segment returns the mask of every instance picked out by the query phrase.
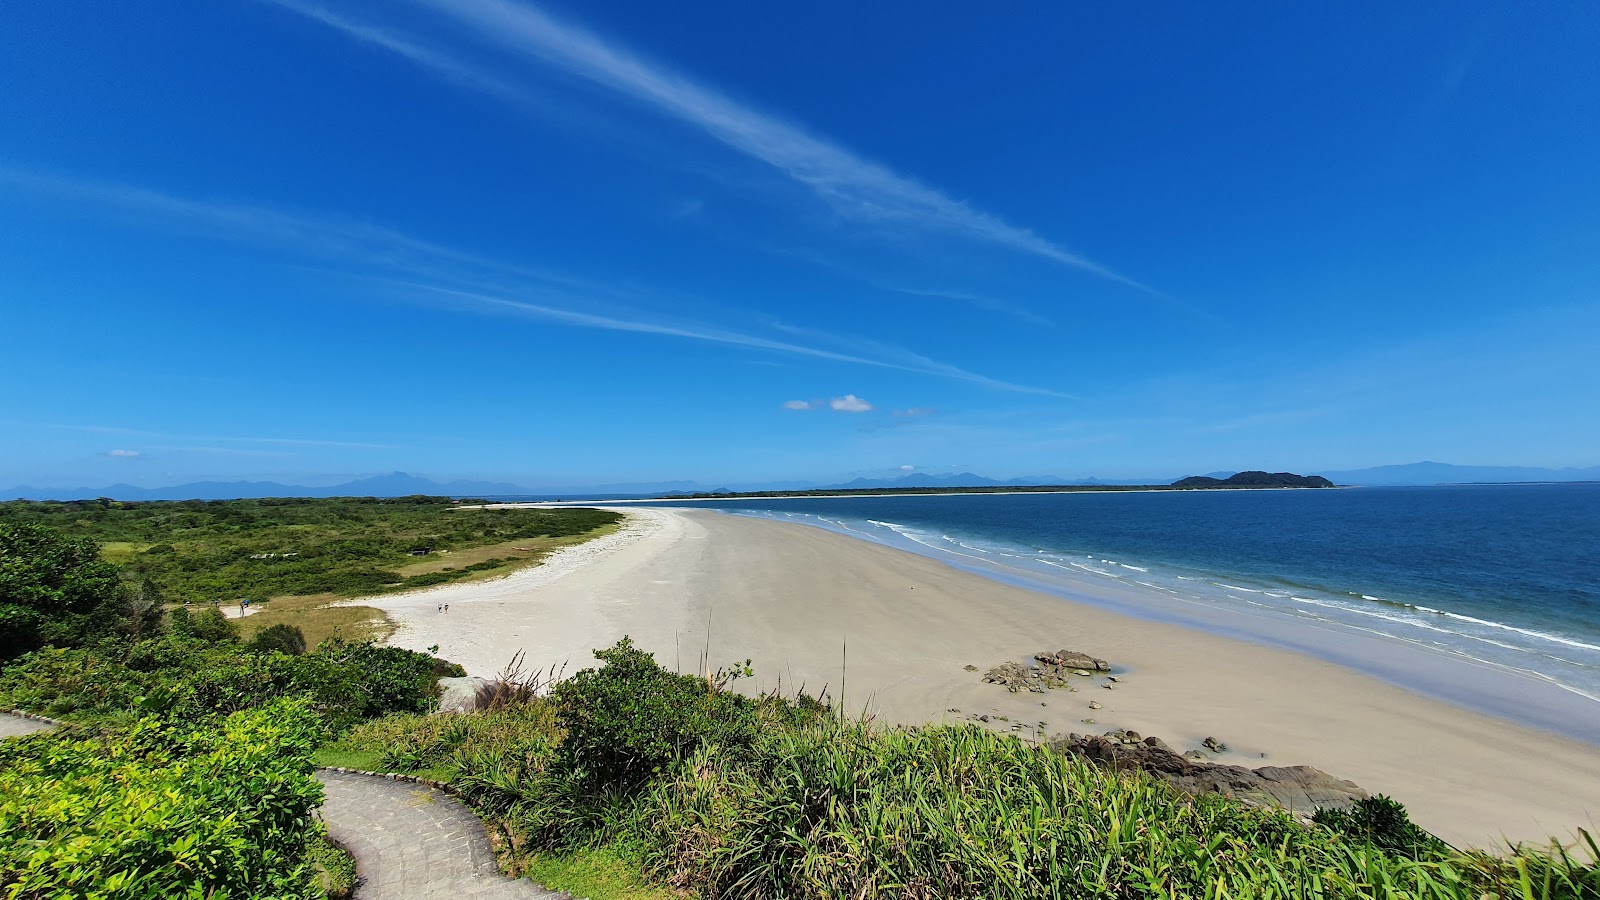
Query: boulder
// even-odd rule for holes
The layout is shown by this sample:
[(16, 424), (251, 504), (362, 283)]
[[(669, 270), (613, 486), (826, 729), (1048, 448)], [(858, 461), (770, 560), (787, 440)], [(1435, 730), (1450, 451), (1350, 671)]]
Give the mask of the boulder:
[(442, 677), (437, 680), (440, 691), (438, 712), (463, 713), (475, 711), (477, 707), (476, 700), (479, 690), (488, 684), (487, 679), (473, 676), (464, 677)]
[(1110, 671), (1110, 664), (1105, 660), (1096, 658), (1081, 652), (1063, 649), (1058, 651), (1045, 651), (1035, 654), (1034, 659), (1047, 667), (1069, 670)]
[(1157, 777), (1190, 794), (1221, 793), (1251, 805), (1281, 807), (1305, 818), (1322, 808), (1347, 809), (1369, 794), (1351, 781), (1340, 779), (1311, 766), (1266, 766), (1255, 769), (1232, 765), (1212, 764), (1176, 754), (1158, 738), (1146, 738), (1141, 742), (1128, 742), (1133, 733), (1116, 731), (1106, 736), (1070, 736), (1049, 742), (1052, 749), (1082, 757), (1102, 767), (1119, 770), (1138, 770)]

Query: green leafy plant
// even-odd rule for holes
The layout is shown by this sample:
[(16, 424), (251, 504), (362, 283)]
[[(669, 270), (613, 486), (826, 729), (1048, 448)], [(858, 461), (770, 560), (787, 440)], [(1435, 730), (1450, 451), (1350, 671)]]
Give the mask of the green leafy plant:
[(141, 632), (159, 615), (141, 592), (136, 596), (124, 586), (116, 568), (99, 560), (99, 546), (93, 541), (68, 537), (41, 524), (0, 522), (0, 663), (45, 646), (77, 646), (117, 633), (119, 629)]
[(715, 689), (706, 679), (669, 672), (625, 637), (612, 647), (594, 654), (605, 666), (581, 671), (568, 680), (558, 683), (552, 693), (560, 725), (564, 728), (563, 758), (568, 770), (590, 784), (627, 791), (638, 786), (675, 759), (687, 754), (704, 741), (736, 746), (748, 744), (754, 735), (754, 703), (741, 695)]
[(306, 701), (286, 699), (232, 715), (210, 727), (194, 727), (147, 717), (126, 730), (102, 735), (44, 734), (0, 744), (0, 894), (14, 898), (74, 897), (161, 898), (312, 898), (318, 896), (305, 856), (321, 789), (312, 776), (310, 752), (321, 730)]
[(257, 653), (277, 652), (295, 656), (303, 655), (307, 649), (305, 636), (300, 629), (292, 625), (281, 623), (263, 629), (255, 634), (249, 642), (249, 647)]
[(1415, 859), (1444, 848), (1444, 842), (1412, 822), (1403, 804), (1387, 796), (1382, 794), (1362, 799), (1349, 809), (1320, 809), (1313, 815), (1315, 823), (1354, 839), (1367, 842), (1389, 853)]

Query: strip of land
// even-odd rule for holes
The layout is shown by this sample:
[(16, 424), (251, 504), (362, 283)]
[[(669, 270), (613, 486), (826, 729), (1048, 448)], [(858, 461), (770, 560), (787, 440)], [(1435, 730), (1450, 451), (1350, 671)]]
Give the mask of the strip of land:
[[(491, 675), (521, 650), (531, 667), (569, 662), (569, 671), (591, 663), (590, 652), (628, 634), (665, 664), (690, 672), (752, 659), (755, 688), (818, 689), (889, 722), (919, 723), (988, 715), (990, 728), (1024, 724), (1024, 736), (1131, 728), (1187, 750), (1212, 735), (1232, 748), (1217, 759), (1248, 766), (1310, 764), (1406, 802), (1418, 822), (1454, 843), (1479, 846), (1570, 835), (1577, 826), (1595, 831), (1600, 801), (1600, 748), (1431, 700), (1357, 672), (1295, 653), (1131, 617), (996, 582), (930, 559), (809, 527), (700, 511), (630, 508), (628, 525), (616, 534), (555, 554), (542, 566), (490, 582), (458, 585), (361, 602), (383, 608), (401, 626), (391, 642), (418, 650), (432, 646), (476, 675)], [(1058, 648), (1078, 649), (1112, 661), (1123, 676), (1113, 691), (1083, 685), (1077, 692), (1009, 693), (968, 671)]]

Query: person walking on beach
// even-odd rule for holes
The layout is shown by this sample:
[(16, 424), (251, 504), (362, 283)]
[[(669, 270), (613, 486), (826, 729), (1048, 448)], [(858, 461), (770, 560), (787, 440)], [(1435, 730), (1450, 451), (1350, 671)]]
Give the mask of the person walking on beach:
[(443, 606), (443, 611), (447, 614), (449, 609), (449, 605), (450, 604), (446, 603)]
[(442, 613), (443, 611), (443, 605), (441, 602), (436, 608), (436, 612), (438, 612)]

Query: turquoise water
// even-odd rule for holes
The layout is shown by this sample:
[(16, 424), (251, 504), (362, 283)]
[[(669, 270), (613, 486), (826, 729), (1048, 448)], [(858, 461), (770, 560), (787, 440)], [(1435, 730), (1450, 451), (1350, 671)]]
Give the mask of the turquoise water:
[(1364, 669), (1428, 694), (1600, 742), (1600, 483), (1318, 490), (965, 495), (781, 499), (670, 504), (797, 521), (929, 555), (984, 574), (1138, 615), (1277, 644)]

